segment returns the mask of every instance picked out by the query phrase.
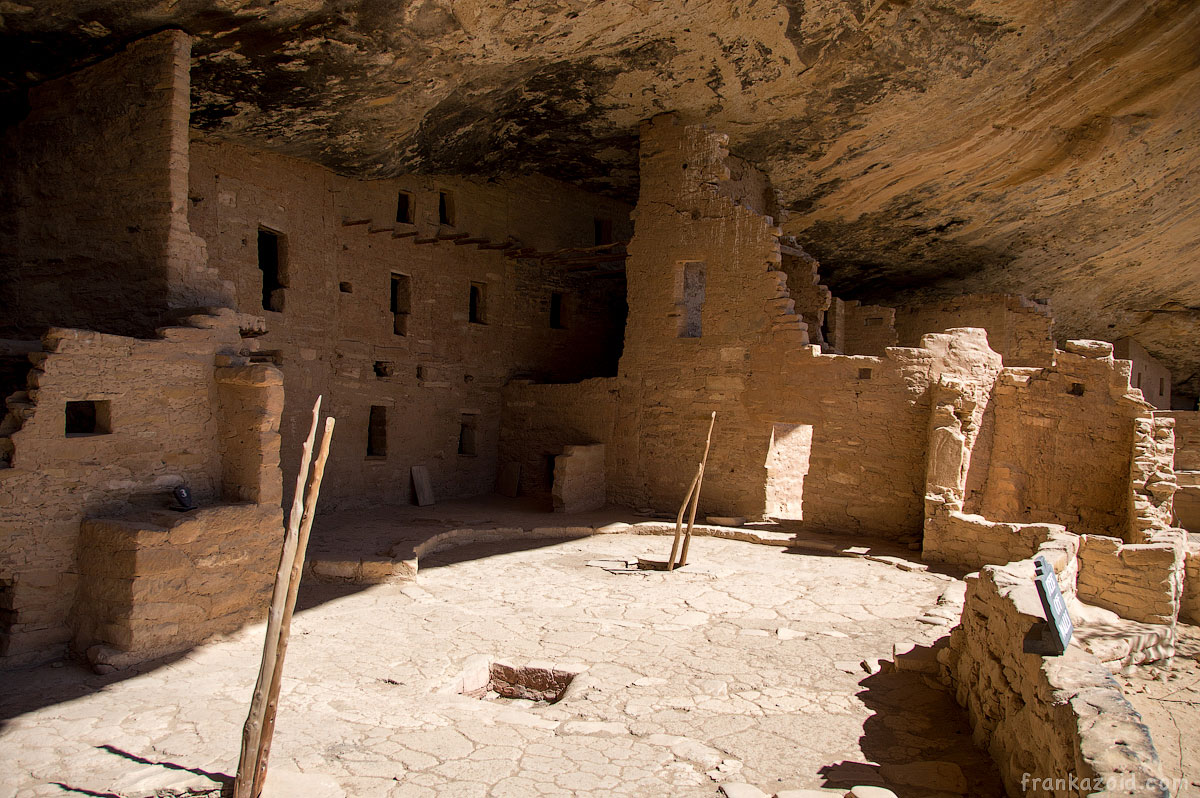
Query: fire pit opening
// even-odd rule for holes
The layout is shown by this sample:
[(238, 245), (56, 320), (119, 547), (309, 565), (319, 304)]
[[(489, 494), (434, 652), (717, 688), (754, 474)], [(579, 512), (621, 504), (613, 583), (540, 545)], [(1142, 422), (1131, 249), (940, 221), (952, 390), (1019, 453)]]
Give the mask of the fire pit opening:
[(454, 692), (481, 700), (516, 699), (551, 704), (561, 700), (574, 679), (584, 669), (557, 665), (546, 662), (532, 662), (520, 664), (483, 657), (473, 657), (454, 684)]

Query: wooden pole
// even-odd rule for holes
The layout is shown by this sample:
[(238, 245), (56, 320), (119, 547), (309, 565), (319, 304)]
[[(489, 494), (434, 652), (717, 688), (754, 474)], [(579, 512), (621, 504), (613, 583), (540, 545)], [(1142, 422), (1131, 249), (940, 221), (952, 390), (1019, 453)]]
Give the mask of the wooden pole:
[(670, 555), (667, 564), (666, 571), (672, 571), (674, 566), (682, 536), (682, 520), (699, 480), (702, 466), (698, 466), (697, 473), (692, 482), (682, 502), (677, 516), (673, 543)]
[(712, 411), (710, 426), (706, 442), (704, 454), (698, 475), (696, 487), (692, 497), (692, 502), (687, 529), (682, 548), (679, 565), (683, 566), (687, 564), (687, 557), (691, 539), (694, 522), (698, 507), (698, 503), (708, 456), (710, 448), (713, 429), (715, 425), (716, 411)]
[(238, 770), (234, 786), (234, 798), (249, 798), (254, 773), (258, 767), (256, 759), (266, 710), (266, 692), (276, 661), (279, 635), (288, 589), (287, 585), (295, 555), (303, 507), (303, 492), (308, 476), (317, 430), (319, 413), (322, 397), (318, 396), (313, 408), (313, 417), (310, 431), (304, 444), (294, 500), (291, 509), (270, 605), (262, 659), (249, 713), (244, 728)]
[(290, 629), (306, 554), (306, 550), (315, 514), (315, 508), (329, 452), (335, 419), (331, 417), (326, 419), (323, 437), (313, 470), (313, 475), (306, 499), (303, 520), (299, 531), (298, 542), (291, 568), (286, 604), (279, 633), (277, 656), (270, 683), (261, 735), (256, 756), (256, 768), (253, 779), (252, 798), (259, 798), (264, 787), (278, 704), (283, 667), (287, 648), (290, 638)]

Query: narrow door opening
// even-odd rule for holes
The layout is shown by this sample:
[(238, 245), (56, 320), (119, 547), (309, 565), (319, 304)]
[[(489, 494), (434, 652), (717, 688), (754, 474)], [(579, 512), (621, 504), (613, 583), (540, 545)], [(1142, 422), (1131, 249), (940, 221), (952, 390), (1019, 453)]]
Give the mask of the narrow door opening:
[(681, 273), (678, 280), (679, 292), (678, 310), (679, 318), (678, 338), (700, 338), (702, 334), (702, 310), (705, 293), (705, 264), (701, 262), (686, 262), (681, 265)]
[(393, 331), (395, 335), (404, 336), (408, 335), (408, 324), (411, 308), (411, 280), (408, 275), (392, 273), (391, 277), (390, 308), (393, 318)]
[(803, 518), (802, 508), (805, 478), (809, 470), (814, 428), (810, 425), (775, 423), (772, 428), (770, 445), (765, 465), (767, 474), (765, 515), (772, 518), (799, 520)]
[(404, 191), (398, 192), (396, 219), (397, 223), (413, 224), (414, 216), (414, 202), (411, 194)]
[(481, 324), (486, 324), (486, 284), (482, 283), (471, 282), (469, 292), (469, 319), (470, 323)]
[(282, 235), (269, 230), (260, 228), (258, 232), (258, 263), (262, 276), (262, 309), (278, 312), (284, 312), (284, 290), (286, 286), (283, 273), (284, 240)]
[(552, 329), (564, 329), (565, 325), (563, 319), (563, 293), (559, 292), (552, 292), (550, 295), (549, 318), (549, 324)]
[(466, 456), (476, 456), (478, 452), (478, 414), (461, 414), (458, 454)]
[(613, 229), (612, 220), (599, 217), (594, 217), (594, 244), (597, 246), (607, 245), (613, 243)]
[(371, 406), (369, 413), (366, 457), (375, 458), (385, 458), (387, 453), (387, 408), (383, 406)]
[(453, 195), (449, 192), (439, 192), (439, 225), (454, 226), (455, 222), (455, 210), (454, 206)]

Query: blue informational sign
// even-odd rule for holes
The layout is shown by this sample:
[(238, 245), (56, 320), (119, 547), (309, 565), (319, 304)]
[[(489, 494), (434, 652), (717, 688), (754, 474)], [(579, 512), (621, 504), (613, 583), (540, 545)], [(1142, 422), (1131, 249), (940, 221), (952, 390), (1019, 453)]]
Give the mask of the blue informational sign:
[(1044, 556), (1039, 555), (1034, 558), (1036, 587), (1046, 616), (1048, 634), (1043, 635), (1044, 642), (1048, 644), (1049, 651), (1044, 652), (1053, 655), (1060, 655), (1064, 653), (1073, 635), (1073, 625), (1053, 569)]

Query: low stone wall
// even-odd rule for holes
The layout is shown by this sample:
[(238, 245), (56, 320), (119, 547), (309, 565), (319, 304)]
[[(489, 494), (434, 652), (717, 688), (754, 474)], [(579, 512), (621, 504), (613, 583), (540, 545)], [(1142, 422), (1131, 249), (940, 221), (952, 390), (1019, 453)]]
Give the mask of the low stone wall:
[[(1023, 653), (1023, 640), (1044, 615), (1034, 585), (1033, 561), (1028, 559), (1003, 565), (989, 565), (969, 578), (961, 624), (951, 633), (949, 646), (939, 654), (943, 681), (954, 687), (957, 700), (968, 712), (976, 743), (993, 756), (1010, 795), (1052, 796), (1115, 795), (1168, 798), (1158, 757), (1147, 728), (1111, 676), (1095, 657), (1073, 644), (1061, 658)], [(1065, 569), (1069, 559), (1064, 553), (1048, 553), (1055, 569)]]
[(943, 502), (929, 500), (921, 557), (927, 561), (953, 564), (967, 569), (977, 569), (990, 564), (1000, 564), (1033, 557), (1045, 544), (1053, 541), (1073, 551), (1078, 547), (1077, 536), (1069, 534), (1064, 526), (1053, 524), (1029, 524), (992, 522), (979, 515), (967, 514), (948, 508)]
[(278, 505), (238, 504), (206, 507), (187, 513), (153, 512), (140, 519), (87, 519), (81, 524), (80, 587), (75, 646), (94, 661), (118, 666), (175, 652), (259, 618), (266, 608), (279, 559), (282, 536), (282, 510)]
[(1186, 544), (1184, 560), (1185, 574), (1179, 614), (1179, 619), (1187, 623), (1200, 624), (1200, 542), (1190, 542)]
[(1082, 536), (1079, 552), (1078, 597), (1086, 603), (1112, 610), (1123, 618), (1145, 623), (1173, 625), (1179, 615), (1184, 576), (1184, 555), (1182, 539), (1177, 532), (1172, 539), (1149, 544), (1124, 544), (1119, 538), (1091, 535)]

